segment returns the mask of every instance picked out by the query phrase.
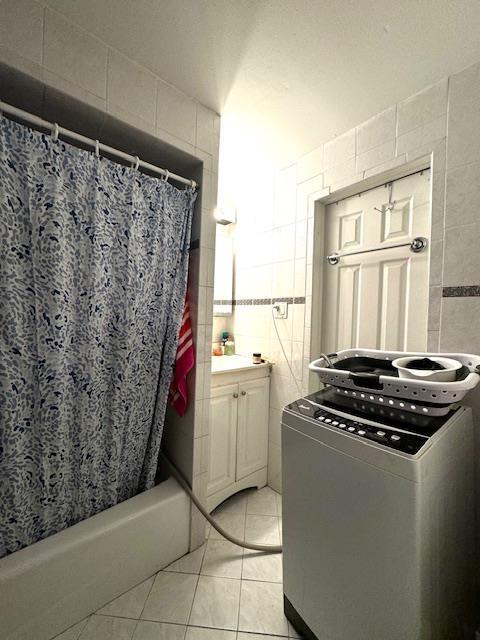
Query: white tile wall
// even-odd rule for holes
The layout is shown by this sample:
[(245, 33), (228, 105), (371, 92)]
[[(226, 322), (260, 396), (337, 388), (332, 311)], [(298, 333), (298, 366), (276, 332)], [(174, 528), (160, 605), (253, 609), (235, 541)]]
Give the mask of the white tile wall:
[(156, 124), (157, 128), (170, 133), (192, 145), (195, 145), (196, 127), (196, 106), (195, 102), (171, 86), (159, 80), (158, 85)]
[(108, 54), (107, 85), (107, 106), (116, 105), (144, 120), (150, 127), (154, 128), (155, 123), (157, 96), (157, 77), (146, 69), (115, 51), (110, 50)]
[(107, 46), (89, 33), (73, 24), (58, 13), (47, 9), (45, 14), (43, 66), (59, 76), (66, 79), (99, 97), (106, 98), (107, 75)]
[(397, 109), (397, 135), (399, 136), (406, 132), (419, 127), (435, 119), (447, 111), (447, 97), (448, 81), (445, 79), (440, 82), (427, 88), (398, 104)]
[(2, 18), (0, 22), (0, 42), (3, 47), (16, 51), (20, 55), (35, 63), (41, 64), (43, 52), (43, 8), (40, 4), (32, 3), (31, 0), (2, 0), (0, 3), (0, 14)]
[[(272, 296), (306, 295), (306, 304), (290, 307), (291, 321), (279, 321), (288, 359), (300, 384), (305, 388), (308, 378), (307, 370), (310, 353), (312, 290), (313, 223), (307, 227), (305, 244), (305, 219), (313, 221), (314, 203), (340, 188), (389, 171), (416, 159), (430, 156), (432, 161), (432, 217), (428, 349), (480, 352), (479, 298), (441, 298), (442, 286), (480, 285), (480, 224), (478, 214), (480, 191), (480, 68), (479, 63), (414, 95), (329, 142), (316, 148), (277, 174), (273, 228), (277, 226), (272, 254), (265, 253), (265, 266), (272, 267)], [(299, 394), (270, 322), (269, 354), (275, 362), (271, 383), (269, 446), (269, 484), (279, 491), (281, 484), (281, 452), (278, 437), (278, 424), (281, 408)], [(266, 320), (249, 307), (235, 316), (235, 332), (246, 353), (260, 343), (260, 324)], [(255, 270), (238, 269), (235, 284), (245, 293), (255, 290)], [(238, 247), (238, 263), (247, 260), (244, 254), (251, 252), (252, 226), (246, 220), (241, 230), (245, 239)], [(294, 256), (291, 260), (291, 242), (287, 239), (293, 219), (296, 238)], [(474, 405), (480, 407), (480, 400), (478, 392), (472, 399)], [(282, 253), (289, 258), (281, 260)]]
[(369, 150), (382, 145), (385, 141), (394, 140), (396, 136), (396, 107), (392, 107), (384, 111), (357, 127), (356, 131), (357, 139), (357, 144), (356, 151), (359, 155), (364, 153)]

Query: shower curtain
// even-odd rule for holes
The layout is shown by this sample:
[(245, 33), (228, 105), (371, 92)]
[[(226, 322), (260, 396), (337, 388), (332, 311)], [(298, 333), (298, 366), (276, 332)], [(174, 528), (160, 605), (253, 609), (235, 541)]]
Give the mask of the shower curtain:
[(50, 535), (153, 486), (186, 288), (191, 221), (195, 194), (83, 150), (2, 117), (0, 121), (0, 557)]

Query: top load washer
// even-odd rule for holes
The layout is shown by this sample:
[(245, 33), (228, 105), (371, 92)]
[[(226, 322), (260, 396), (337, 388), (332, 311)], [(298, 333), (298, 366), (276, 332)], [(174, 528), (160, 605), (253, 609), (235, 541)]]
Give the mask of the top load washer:
[(473, 588), (473, 429), (470, 408), (458, 407), (441, 417), (417, 415), (341, 396), (333, 389), (328, 388), (286, 406), (282, 415), (284, 592), (285, 613), (292, 623), (306, 638), (324, 640), (449, 640), (473, 638), (472, 606)]

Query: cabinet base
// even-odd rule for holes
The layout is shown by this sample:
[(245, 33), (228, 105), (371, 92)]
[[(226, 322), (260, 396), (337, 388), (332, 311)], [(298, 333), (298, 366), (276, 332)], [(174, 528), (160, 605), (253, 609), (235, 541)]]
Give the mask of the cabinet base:
[(207, 497), (207, 508), (209, 513), (225, 500), (236, 493), (245, 489), (253, 487), (261, 488), (267, 485), (267, 467), (264, 467), (221, 490)]

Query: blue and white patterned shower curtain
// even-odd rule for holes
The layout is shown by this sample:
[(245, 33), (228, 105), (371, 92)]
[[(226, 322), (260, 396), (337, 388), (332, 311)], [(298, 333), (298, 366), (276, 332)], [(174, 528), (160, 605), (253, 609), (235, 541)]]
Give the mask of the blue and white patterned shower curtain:
[(186, 287), (191, 221), (195, 196), (191, 190), (179, 190), (172, 185), (60, 141), (2, 117), (0, 136), (0, 557), (50, 535), (153, 486), (168, 393)]

